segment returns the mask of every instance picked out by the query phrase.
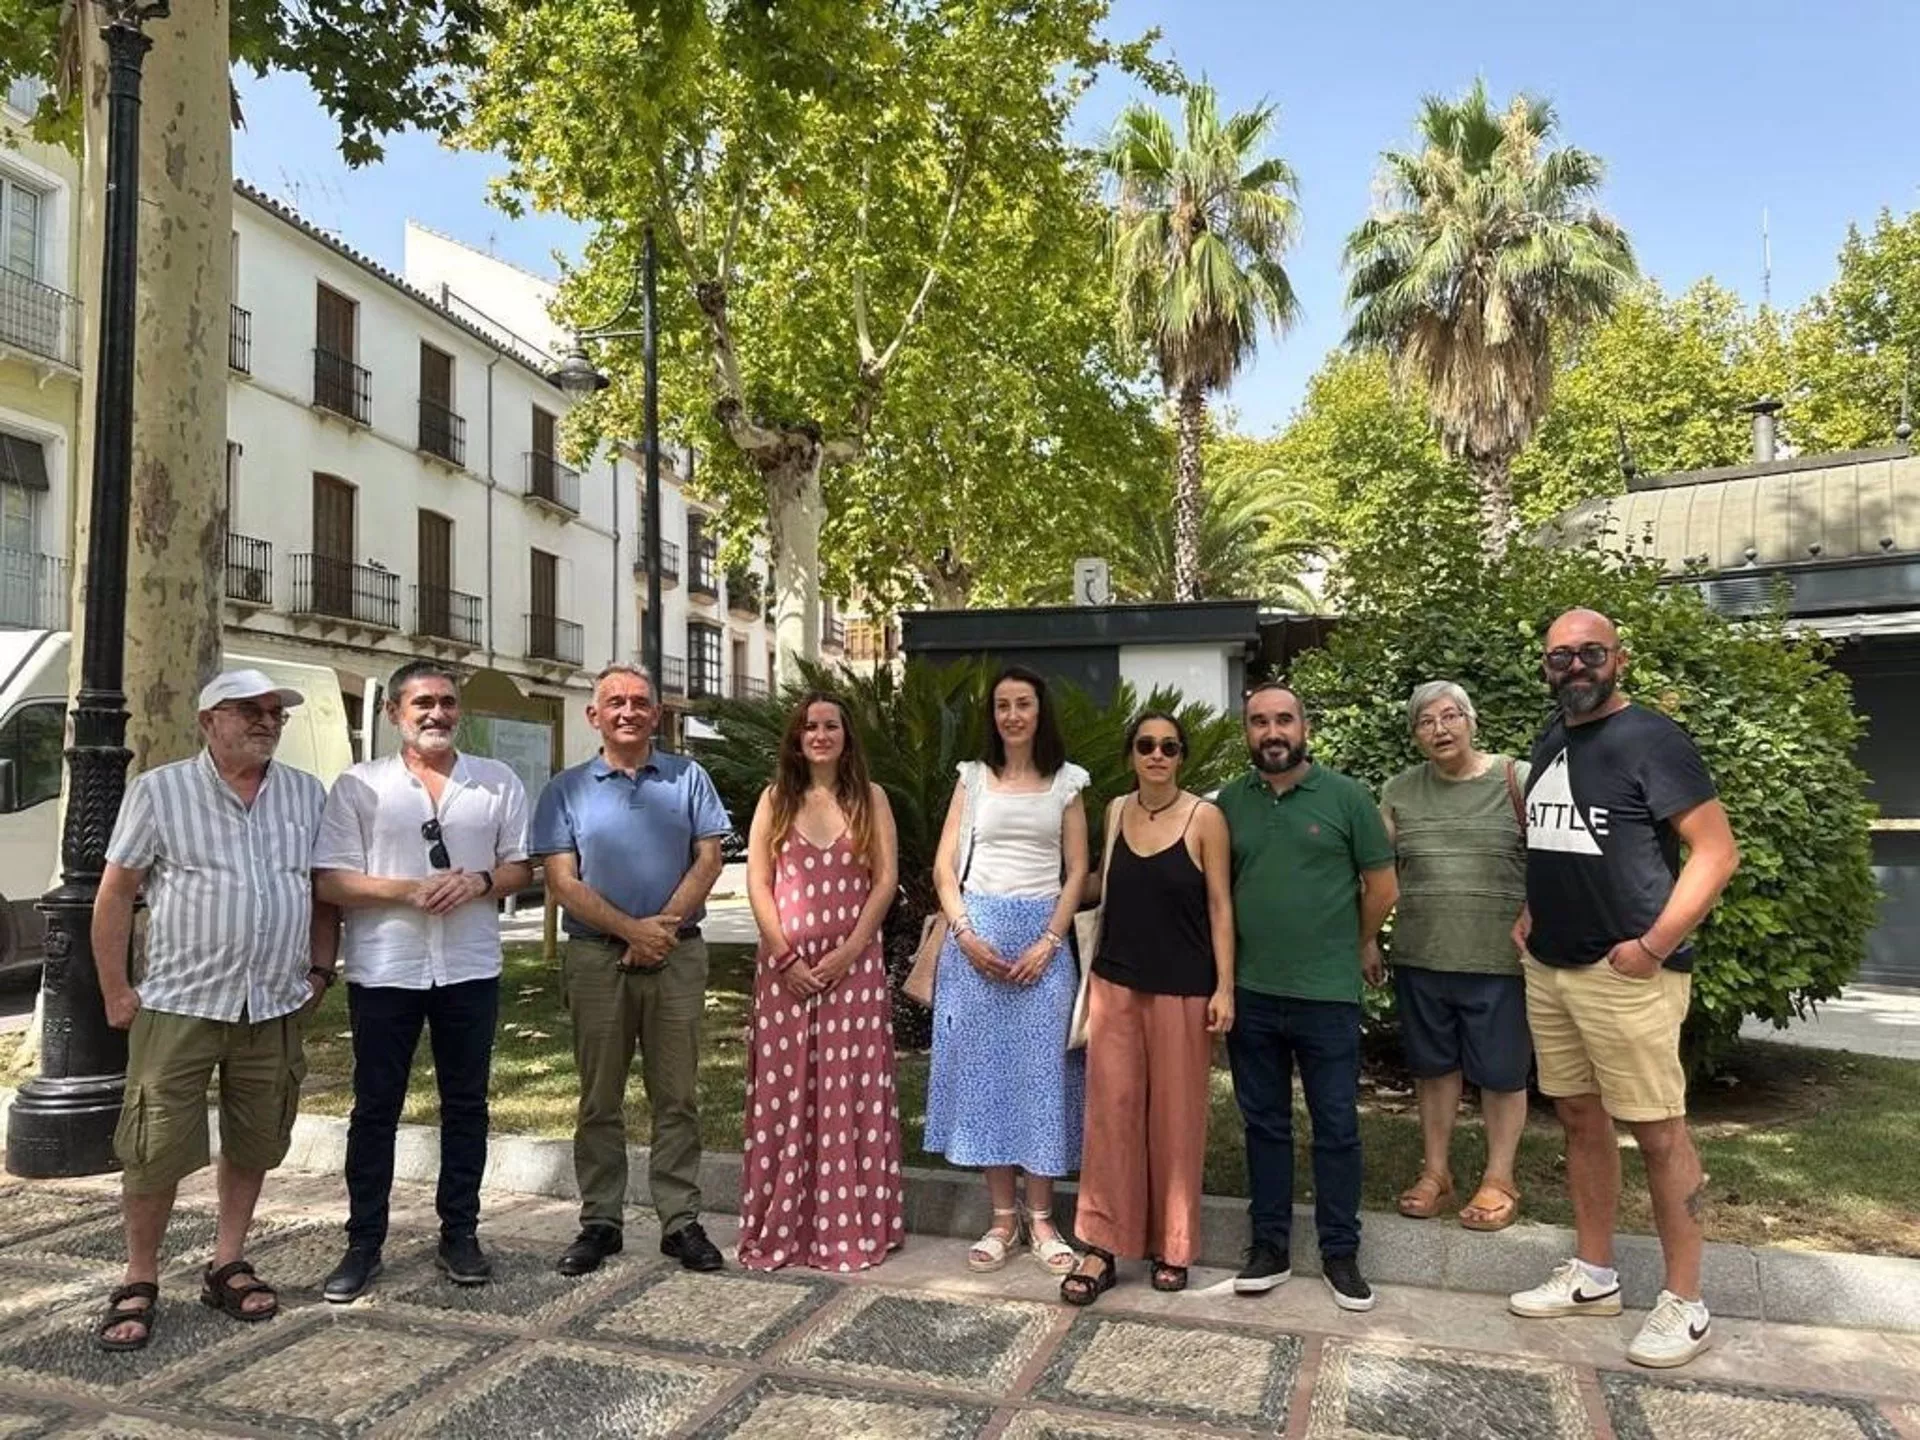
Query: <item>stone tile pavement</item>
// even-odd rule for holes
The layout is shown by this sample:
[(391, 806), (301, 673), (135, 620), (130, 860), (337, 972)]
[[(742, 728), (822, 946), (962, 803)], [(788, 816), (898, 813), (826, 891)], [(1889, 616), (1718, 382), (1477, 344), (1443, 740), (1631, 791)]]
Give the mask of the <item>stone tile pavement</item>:
[[(668, 1436), (765, 1440), (903, 1437), (954, 1440), (1145, 1440), (1262, 1435), (1321, 1440), (1920, 1440), (1920, 1336), (1718, 1320), (1718, 1346), (1680, 1376), (1632, 1371), (1621, 1353), (1639, 1317), (1557, 1323), (1517, 1322), (1489, 1297), (1387, 1286), (1373, 1314), (1347, 1315), (1307, 1276), (1260, 1300), (1232, 1296), (1225, 1271), (1197, 1270), (1185, 1295), (1154, 1294), (1136, 1267), (1090, 1311), (1059, 1305), (1054, 1283), (1025, 1257), (997, 1276), (968, 1275), (961, 1241), (917, 1237), (867, 1276), (689, 1274), (660, 1260), (652, 1227), (633, 1217), (626, 1251), (593, 1277), (567, 1281), (551, 1265), (575, 1228), (569, 1202), (490, 1193), (482, 1233), (497, 1265), (492, 1286), (460, 1290), (433, 1269), (431, 1191), (399, 1186), (385, 1276), (353, 1307), (326, 1307), (316, 1289), (338, 1254), (342, 1195), (331, 1178), (286, 1176), (271, 1181), (253, 1258), (283, 1293), (284, 1314), (265, 1325), (241, 1325), (197, 1304), (197, 1272), (211, 1246), (211, 1186), (203, 1176), (185, 1187), (164, 1262), (160, 1326), (145, 1353), (109, 1356), (93, 1348), (90, 1326), (119, 1270), (113, 1180), (30, 1185), (0, 1178), (0, 1439), (197, 1440), (229, 1435), (430, 1440)], [(715, 1219), (715, 1239), (731, 1241), (732, 1222)]]

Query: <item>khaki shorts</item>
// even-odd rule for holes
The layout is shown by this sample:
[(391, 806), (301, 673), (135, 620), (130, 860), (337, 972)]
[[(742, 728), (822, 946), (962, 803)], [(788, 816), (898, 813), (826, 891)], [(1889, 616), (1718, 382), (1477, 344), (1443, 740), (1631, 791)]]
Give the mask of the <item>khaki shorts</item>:
[(218, 1070), (221, 1153), (239, 1170), (263, 1171), (275, 1168), (287, 1154), (305, 1067), (299, 1012), (261, 1023), (216, 1021), (142, 1009), (136, 1013), (129, 1034), (128, 1072), (122, 1113), (115, 1136), (115, 1150), (123, 1165), (125, 1189), (133, 1194), (164, 1190), (209, 1163), (210, 1151), (207, 1111), (209, 1084)]
[(1598, 1093), (1608, 1114), (1623, 1122), (1651, 1122), (1685, 1115), (1686, 1081), (1680, 1058), (1680, 1033), (1690, 1002), (1691, 974), (1664, 968), (1647, 980), (1625, 977), (1605, 961), (1577, 967), (1549, 967), (1529, 956), (1523, 962), (1529, 1027), (1532, 1031), (1541, 1092), (1552, 1098)]

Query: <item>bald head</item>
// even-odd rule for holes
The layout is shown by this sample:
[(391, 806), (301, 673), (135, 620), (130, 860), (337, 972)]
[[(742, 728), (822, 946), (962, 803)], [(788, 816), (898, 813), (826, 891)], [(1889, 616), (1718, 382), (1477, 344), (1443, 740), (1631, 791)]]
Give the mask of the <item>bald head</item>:
[(1614, 622), (1602, 613), (1588, 608), (1575, 608), (1564, 613), (1553, 622), (1547, 633), (1546, 648), (1551, 649), (1560, 646), (1577, 646), (1596, 642), (1611, 648), (1618, 646), (1618, 632)]

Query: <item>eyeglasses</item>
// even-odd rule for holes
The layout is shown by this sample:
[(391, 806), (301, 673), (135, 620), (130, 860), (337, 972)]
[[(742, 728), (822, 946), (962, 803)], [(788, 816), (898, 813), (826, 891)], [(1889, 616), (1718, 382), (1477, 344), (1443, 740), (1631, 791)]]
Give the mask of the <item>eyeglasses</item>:
[(1413, 728), (1418, 733), (1430, 733), (1443, 727), (1450, 729), (1459, 727), (1467, 722), (1467, 717), (1460, 711), (1451, 709), (1439, 713), (1422, 715), (1416, 722)]
[(264, 707), (253, 701), (225, 702), (214, 709), (238, 716), (247, 725), (267, 724), (282, 729), (290, 720), (290, 712), (283, 706)]
[(1571, 669), (1576, 658), (1586, 669), (1599, 669), (1615, 652), (1615, 647), (1597, 643), (1588, 643), (1577, 647), (1563, 646), (1548, 650), (1544, 657), (1546, 668), (1555, 673), (1563, 673)]
[(1133, 749), (1135, 754), (1144, 757), (1154, 754), (1157, 748), (1159, 755), (1169, 759), (1177, 758), (1182, 754), (1183, 746), (1177, 738), (1163, 737), (1157, 740), (1152, 737), (1142, 736), (1134, 740)]
[(436, 870), (451, 869), (451, 859), (444, 843), (440, 821), (436, 817), (423, 823), (421, 827), (421, 835), (429, 844), (429, 863)]

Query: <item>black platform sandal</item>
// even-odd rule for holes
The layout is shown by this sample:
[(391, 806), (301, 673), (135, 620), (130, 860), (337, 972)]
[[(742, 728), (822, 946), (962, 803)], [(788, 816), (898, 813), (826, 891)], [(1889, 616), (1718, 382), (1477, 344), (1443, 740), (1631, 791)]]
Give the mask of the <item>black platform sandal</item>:
[(1151, 1266), (1151, 1285), (1154, 1290), (1165, 1293), (1185, 1291), (1188, 1284), (1188, 1267), (1173, 1265), (1156, 1259)]
[(1081, 1261), (1091, 1258), (1101, 1260), (1105, 1266), (1097, 1275), (1082, 1273), (1077, 1270), (1063, 1278), (1060, 1283), (1061, 1298), (1068, 1304), (1083, 1307), (1093, 1303), (1116, 1283), (1116, 1263), (1114, 1255), (1097, 1247), (1087, 1246)]
[[(152, 1338), (158, 1303), (158, 1285), (152, 1282), (133, 1282), (114, 1289), (109, 1296), (109, 1310), (96, 1329), (96, 1341), (100, 1349), (112, 1352), (136, 1351), (145, 1348)], [(130, 1323), (142, 1326), (140, 1334), (135, 1338), (113, 1337), (108, 1333), (121, 1325)], [(124, 1303), (135, 1298), (147, 1300), (146, 1306), (134, 1307)]]

